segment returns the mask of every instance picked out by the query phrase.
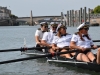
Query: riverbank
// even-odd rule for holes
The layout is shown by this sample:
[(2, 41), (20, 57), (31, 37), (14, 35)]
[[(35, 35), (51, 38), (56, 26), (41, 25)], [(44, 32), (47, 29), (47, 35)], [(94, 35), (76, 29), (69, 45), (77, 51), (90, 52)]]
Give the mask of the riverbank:
[(9, 19), (11, 20), (4, 19), (2, 20), (0, 20), (0, 26), (18, 26), (18, 22), (17, 24), (16, 20), (13, 20)]

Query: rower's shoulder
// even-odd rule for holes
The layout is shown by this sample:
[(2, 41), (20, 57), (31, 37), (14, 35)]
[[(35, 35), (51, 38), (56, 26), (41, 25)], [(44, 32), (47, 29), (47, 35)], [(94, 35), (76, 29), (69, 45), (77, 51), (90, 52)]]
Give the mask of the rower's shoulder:
[(67, 33), (67, 35), (72, 35), (68, 33)]
[(54, 39), (60, 38), (56, 35), (55, 34)]
[(78, 35), (79, 32), (75, 32), (74, 35)]
[(41, 28), (38, 28), (38, 30), (41, 30)]
[(72, 36), (72, 34), (67, 33), (66, 37), (67, 36)]
[(78, 32), (76, 32), (71, 36), (74, 37), (79, 37), (79, 36)]
[(42, 35), (47, 36), (49, 35), (49, 32), (43, 32), (45, 33)]

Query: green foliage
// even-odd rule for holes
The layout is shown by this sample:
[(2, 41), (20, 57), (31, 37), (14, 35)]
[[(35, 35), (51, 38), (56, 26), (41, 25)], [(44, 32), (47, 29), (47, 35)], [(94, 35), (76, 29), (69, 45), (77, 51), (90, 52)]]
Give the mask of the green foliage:
[(94, 11), (90, 12), (93, 14), (94, 14)]
[(96, 6), (98, 7), (95, 7), (92, 13), (96, 13), (94, 14), (100, 13), (100, 5)]
[(18, 17), (12, 14), (11, 13), (10, 18), (12, 18), (17, 19)]

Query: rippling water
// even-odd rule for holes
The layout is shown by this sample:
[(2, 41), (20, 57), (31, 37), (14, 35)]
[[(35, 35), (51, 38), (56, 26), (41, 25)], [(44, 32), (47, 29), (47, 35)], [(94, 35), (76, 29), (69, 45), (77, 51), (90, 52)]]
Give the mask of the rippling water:
[[(64, 65), (62, 65), (51, 63), (46, 62), (46, 59), (44, 58), (42, 59), (36, 59), (32, 60), (24, 61), (13, 63), (6, 64), (0, 65), (0, 75), (86, 75), (97, 74), (97, 75), (100, 73), (96, 73), (91, 71), (82, 70), (68, 66), (64, 67)], [(4, 49), (8, 49), (19, 48), (23, 47), (24, 42), (24, 38), (26, 39), (26, 43), (27, 47), (33, 47), (35, 44), (34, 34), (36, 29), (39, 27), (35, 26), (5, 26), (7, 27), (1, 26), (0, 29), (0, 50)], [(0, 61), (15, 59), (19, 58), (28, 57), (30, 56), (25, 55), (21, 55), (21, 53), (19, 52), (6, 52), (4, 53), (0, 53)], [(96, 40), (100, 40), (100, 27), (90, 27), (89, 33), (91, 34), (92, 38)], [(77, 31), (76, 27), (68, 27), (68, 30), (67, 31), (72, 34)], [(96, 43), (97, 45), (100, 44), (100, 43)], [(97, 51), (92, 51), (95, 52)]]

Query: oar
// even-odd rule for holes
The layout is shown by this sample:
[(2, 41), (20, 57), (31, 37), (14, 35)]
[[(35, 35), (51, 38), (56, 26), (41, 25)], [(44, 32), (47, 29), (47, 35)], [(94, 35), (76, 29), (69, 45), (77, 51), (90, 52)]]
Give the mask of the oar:
[(32, 57), (23, 58), (11, 60), (3, 61), (0, 62), (0, 64), (4, 64), (9, 63), (22, 61), (28, 60), (41, 58), (48, 57), (52, 57), (57, 55), (64, 54), (71, 53), (79, 51), (80, 50), (73, 50), (64, 52), (51, 53), (44, 55)]
[(22, 47), (24, 48), (11, 49), (0, 50), (0, 52), (4, 52), (17, 51), (23, 51), (36, 49), (46, 49), (48, 47), (34, 47), (26, 48)]
[(99, 49), (100, 45), (97, 45), (97, 46)]
[[(0, 50), (0, 52), (4, 52), (17, 51), (23, 51), (27, 50), (40, 49), (46, 49), (48, 47), (34, 47), (26, 48), (28, 47), (23, 47), (23, 48), (11, 49)], [(100, 42), (100, 40), (93, 40), (93, 42)], [(97, 46), (100, 47), (100, 45)]]
[(100, 42), (100, 40), (93, 40), (93, 42)]
[[(10, 49), (0, 50), (0, 52), (4, 52), (17, 51), (21, 51), (22, 52), (23, 51), (36, 49), (46, 49), (48, 47), (34, 47), (26, 48), (22, 47), (24, 48), (12, 49)], [(100, 47), (100, 45), (97, 45), (97, 47)]]

